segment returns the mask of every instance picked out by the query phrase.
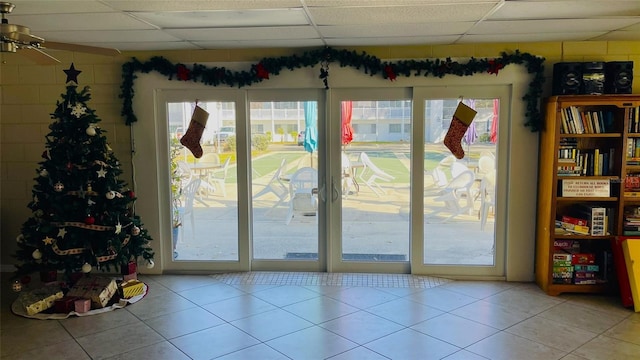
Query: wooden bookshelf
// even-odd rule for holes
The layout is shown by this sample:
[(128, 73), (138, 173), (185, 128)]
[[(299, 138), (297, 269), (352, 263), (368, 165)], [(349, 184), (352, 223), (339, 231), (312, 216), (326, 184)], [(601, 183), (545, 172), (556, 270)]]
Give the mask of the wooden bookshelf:
[[(536, 282), (547, 294), (556, 295), (566, 292), (585, 293), (600, 293), (614, 289), (617, 284), (613, 269), (611, 246), (616, 236), (624, 235), (626, 220), (625, 211), (637, 209), (640, 217), (640, 197), (625, 196), (625, 185), (628, 175), (640, 175), (640, 95), (573, 95), (549, 97), (545, 105), (545, 124), (540, 135), (539, 176), (536, 235)], [(595, 279), (596, 284), (576, 284), (578, 275), (577, 271), (571, 274), (562, 273), (562, 263), (555, 254), (565, 254), (574, 252), (593, 254), (599, 270), (590, 275)], [(599, 222), (600, 217), (594, 215), (589, 221), (589, 234), (572, 233), (567, 222), (555, 223), (574, 214), (580, 206), (606, 209), (605, 221)], [(571, 187), (585, 183), (585, 193), (573, 192)], [(554, 243), (559, 244), (574, 244), (574, 249), (562, 249), (554, 247)], [(592, 232), (599, 230), (603, 223), (606, 228), (603, 235), (593, 236)], [(633, 159), (627, 159), (630, 145), (638, 146), (630, 154)], [(608, 190), (608, 194), (603, 194), (603, 188)], [(562, 229), (556, 229), (556, 224), (560, 225)], [(590, 189), (598, 186), (599, 191)]]

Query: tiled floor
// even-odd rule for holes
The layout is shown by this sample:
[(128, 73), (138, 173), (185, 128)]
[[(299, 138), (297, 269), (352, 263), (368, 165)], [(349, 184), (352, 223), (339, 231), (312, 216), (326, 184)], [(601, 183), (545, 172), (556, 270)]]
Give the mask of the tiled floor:
[(136, 359), (243, 359), (445, 359), (449, 360), (498, 359), (519, 360), (640, 359), (640, 314), (622, 307), (616, 297), (580, 295), (547, 296), (533, 284), (448, 280), (407, 275), (290, 273), (260, 272), (203, 276), (184, 275), (140, 276), (149, 288), (148, 295), (137, 303), (116, 311), (87, 317), (73, 317), (63, 320), (33, 320), (13, 315), (9, 307), (16, 295), (10, 291), (5, 275), (2, 284), (2, 310), (0, 314), (2, 359)]

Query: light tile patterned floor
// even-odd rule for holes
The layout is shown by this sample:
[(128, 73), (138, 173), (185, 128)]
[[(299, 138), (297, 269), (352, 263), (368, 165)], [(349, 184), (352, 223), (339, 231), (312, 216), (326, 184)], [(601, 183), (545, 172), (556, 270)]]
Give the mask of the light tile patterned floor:
[(34, 320), (11, 314), (10, 305), (17, 295), (9, 291), (8, 274), (3, 274), (0, 320), (0, 354), (3, 359), (162, 359), (404, 359), (435, 359), (458, 360), (490, 359), (545, 360), (552, 359), (579, 360), (640, 359), (640, 314), (622, 307), (617, 297), (568, 294), (555, 297), (548, 296), (533, 284), (483, 281), (453, 281), (426, 276), (367, 274), (254, 272), (208, 275), (180, 275), (140, 276), (149, 286), (149, 295), (136, 304), (105, 314), (61, 320)]

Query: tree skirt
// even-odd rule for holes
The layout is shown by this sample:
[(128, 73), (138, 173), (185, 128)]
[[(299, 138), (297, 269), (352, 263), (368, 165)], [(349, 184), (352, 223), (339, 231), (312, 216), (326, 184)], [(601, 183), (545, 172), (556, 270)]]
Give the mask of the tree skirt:
[(128, 305), (136, 303), (146, 296), (148, 289), (147, 285), (143, 283), (143, 294), (126, 299), (119, 299), (118, 301), (99, 309), (95, 309), (82, 313), (72, 311), (68, 313), (51, 313), (43, 312), (32, 315), (28, 315), (24, 308), (18, 300), (14, 301), (11, 308), (14, 314), (28, 318), (47, 320), (58, 320), (67, 318), (74, 315), (79, 317), (86, 316), (95, 315), (123, 308)]

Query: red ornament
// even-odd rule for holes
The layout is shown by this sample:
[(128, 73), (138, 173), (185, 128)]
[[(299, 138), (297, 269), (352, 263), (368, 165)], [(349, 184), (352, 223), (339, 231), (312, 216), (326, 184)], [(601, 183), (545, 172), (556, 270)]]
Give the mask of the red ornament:
[(89, 215), (85, 218), (85, 224), (89, 225), (93, 225), (95, 222), (95, 218), (93, 216)]
[(497, 76), (500, 70), (504, 68), (504, 65), (498, 62), (494, 59), (492, 59), (488, 61), (489, 65), (488, 73), (490, 74), (494, 74)]
[(256, 66), (257, 76), (258, 78), (263, 79), (269, 79), (269, 72), (267, 71), (262, 63), (258, 63)]
[(134, 191), (130, 190), (129, 189), (128, 194), (129, 198), (133, 199), (135, 198), (135, 194)]
[(178, 64), (177, 67), (177, 77), (179, 80), (186, 81), (190, 79), (190, 71), (186, 66), (182, 64)]
[(388, 79), (391, 81), (393, 81), (396, 79), (396, 75), (391, 65), (386, 65), (384, 68), (384, 70)]

